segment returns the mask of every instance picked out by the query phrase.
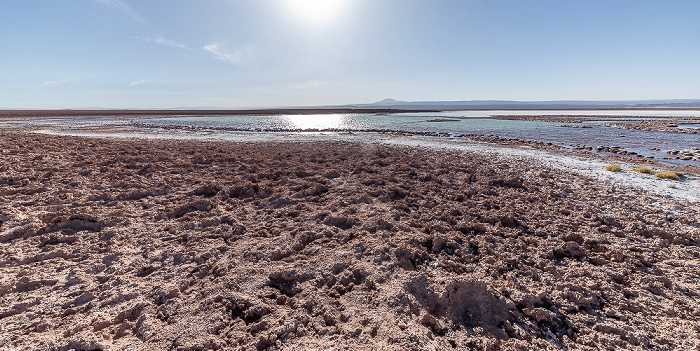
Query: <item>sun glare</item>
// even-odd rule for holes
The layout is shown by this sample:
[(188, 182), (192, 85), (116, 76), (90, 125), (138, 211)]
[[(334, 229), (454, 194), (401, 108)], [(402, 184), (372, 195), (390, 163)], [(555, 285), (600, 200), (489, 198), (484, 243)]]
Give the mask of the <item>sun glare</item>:
[(286, 10), (303, 21), (310, 24), (315, 24), (328, 22), (338, 18), (346, 8), (350, 0), (284, 0)]
[(307, 129), (317, 129), (321, 130), (326, 129), (337, 129), (342, 127), (346, 116), (339, 114), (328, 114), (326, 115), (291, 115), (285, 116), (287, 121), (292, 127), (304, 130)]

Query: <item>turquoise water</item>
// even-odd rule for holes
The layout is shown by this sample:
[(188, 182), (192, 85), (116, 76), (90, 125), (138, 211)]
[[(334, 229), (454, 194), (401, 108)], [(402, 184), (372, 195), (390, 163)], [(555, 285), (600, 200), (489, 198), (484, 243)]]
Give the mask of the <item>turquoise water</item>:
[(487, 111), (453, 111), (421, 113), (373, 114), (329, 114), (307, 115), (250, 115), (175, 117), (151, 119), (146, 123), (162, 126), (192, 126), (208, 128), (256, 131), (335, 130), (352, 130), (356, 131), (379, 130), (422, 131), (422, 132), (443, 131), (461, 133), (498, 133), (507, 131), (549, 128), (555, 125), (551, 122), (527, 121), (507, 121), (488, 118), (494, 116), (578, 116), (582, 118), (599, 118), (603, 116), (626, 116), (630, 118), (609, 122), (619, 122), (627, 120), (655, 119), (673, 117), (700, 117), (700, 111), (696, 110), (601, 110), (491, 110)]
[(405, 113), (401, 115), (429, 115), (453, 117), (481, 117), (504, 116), (574, 116), (589, 117), (612, 116), (622, 116), (650, 118), (677, 117), (700, 117), (700, 110), (662, 110), (657, 110), (498, 110), (476, 111), (449, 111), (430, 113)]
[(487, 133), (501, 131), (507, 129), (529, 129), (545, 127), (552, 123), (544, 122), (522, 121), (507, 121), (484, 118), (458, 119), (438, 114), (389, 114), (385, 115), (371, 114), (329, 114), (325, 115), (281, 115), (259, 116), (221, 116), (199, 117), (178, 117), (154, 119), (150, 119), (145, 122), (155, 126), (191, 126), (206, 128), (258, 131), (285, 131), (316, 130), (361, 131), (384, 130), (423, 132), (440, 131), (446, 131), (460, 133)]
[[(642, 118), (624, 118), (619, 120), (664, 118), (668, 116), (683, 117), (700, 115), (700, 111), (629, 111), (608, 110), (604, 111), (457, 111), (425, 113), (376, 114), (277, 115), (257, 116), (248, 115), (191, 117), (177, 117), (142, 120), (140, 127), (153, 128), (201, 128), (223, 133), (244, 131), (251, 132), (366, 131), (396, 131), (412, 133), (447, 133), (454, 137), (471, 134), (482, 135), (495, 135), (506, 138), (550, 143), (568, 148), (579, 146), (616, 146), (628, 151), (632, 151), (646, 157), (651, 156), (658, 158), (668, 156), (664, 150), (680, 150), (700, 148), (700, 137), (696, 134), (686, 134), (650, 131), (642, 131), (611, 128), (598, 122), (583, 123), (590, 128), (574, 128), (562, 127), (560, 122), (523, 121), (517, 120), (497, 120), (487, 116), (510, 114), (508, 115), (589, 116), (625, 116)], [(700, 164), (696, 161), (663, 160), (668, 163), (685, 163)]]
[[(27, 121), (21, 123), (47, 123), (56, 122), (64, 124), (101, 123), (116, 122), (126, 129), (147, 130), (163, 133), (175, 129), (197, 130), (212, 133), (243, 133), (276, 132), (294, 133), (319, 131), (340, 132), (346, 131), (366, 132), (394, 131), (420, 134), (431, 133), (446, 133), (441, 138), (462, 140), (472, 135), (494, 135), (506, 138), (555, 144), (567, 148), (582, 146), (596, 147), (601, 146), (616, 147), (648, 157), (668, 157), (666, 150), (700, 149), (700, 135), (652, 131), (619, 129), (608, 126), (603, 122), (633, 122), (634, 120), (700, 116), (700, 111), (641, 111), (619, 110), (589, 111), (578, 110), (510, 111), (455, 111), (423, 113), (283, 115), (245, 115), (178, 117), (135, 119), (131, 122), (108, 118), (62, 119)], [(623, 116), (619, 118), (607, 118), (603, 121), (585, 121), (581, 124), (553, 122), (511, 120), (501, 120), (488, 117), (501, 115), (552, 116), (578, 116), (596, 118), (603, 116)], [(700, 165), (697, 161), (663, 160), (667, 163), (688, 163)], [(678, 128), (700, 128), (700, 124), (680, 124)], [(570, 128), (583, 124), (588, 128)]]

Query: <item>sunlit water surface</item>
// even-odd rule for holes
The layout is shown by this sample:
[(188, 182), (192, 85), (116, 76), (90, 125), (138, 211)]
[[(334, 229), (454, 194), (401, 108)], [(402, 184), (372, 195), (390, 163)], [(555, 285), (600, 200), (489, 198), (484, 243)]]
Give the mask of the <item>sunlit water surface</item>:
[[(138, 119), (122, 127), (128, 129), (162, 131), (172, 131), (180, 128), (189, 130), (194, 129), (211, 133), (258, 133), (283, 132), (287, 133), (330, 132), (361, 132), (394, 131), (413, 133), (449, 133), (445, 139), (467, 140), (469, 134), (492, 135), (522, 140), (550, 143), (568, 148), (579, 146), (614, 146), (646, 156), (661, 157), (670, 156), (664, 151), (673, 150), (700, 149), (700, 135), (612, 128), (605, 123), (614, 122), (632, 122), (641, 120), (692, 117), (700, 117), (699, 110), (603, 110), (541, 110), (510, 110), (492, 111), (455, 111), (423, 113), (369, 114), (266, 115), (245, 115), (177, 117)], [(575, 124), (552, 122), (495, 119), (491, 116), (580, 116), (586, 128), (572, 128)], [(86, 123), (110, 123), (115, 119), (65, 119), (43, 120), (21, 123), (74, 123), (78, 125)], [(679, 124), (679, 128), (699, 129), (700, 123)], [(663, 160), (668, 163), (683, 163), (700, 164), (696, 161)], [(616, 116), (609, 119), (605, 116)]]
[[(593, 111), (581, 110), (563, 110), (521, 111), (505, 110), (503, 111), (455, 111), (424, 113), (371, 114), (341, 114), (242, 116), (178, 117), (151, 119), (147, 120), (148, 125), (155, 127), (194, 127), (208, 129), (221, 133), (236, 131), (265, 132), (353, 131), (357, 132), (368, 131), (436, 132), (449, 133), (453, 136), (468, 134), (492, 135), (529, 141), (547, 142), (566, 147), (573, 147), (578, 145), (593, 146), (615, 146), (647, 156), (661, 157), (668, 156), (664, 151), (700, 148), (700, 136), (696, 134), (687, 134), (619, 129), (606, 126), (605, 123), (613, 122), (655, 119), (664, 119), (670, 117), (700, 117), (700, 111), (674, 110), (644, 111), (618, 110)], [(576, 128), (562, 127), (562, 122), (549, 122), (493, 119), (488, 117), (505, 115), (520, 116), (579, 116), (583, 118), (599, 119), (606, 116), (616, 116), (616, 120), (594, 121), (583, 121), (585, 125), (591, 128)], [(682, 128), (695, 128), (699, 124), (683, 124)], [(683, 163), (683, 161), (668, 160), (669, 163)], [(617, 115), (630, 117), (618, 119)]]

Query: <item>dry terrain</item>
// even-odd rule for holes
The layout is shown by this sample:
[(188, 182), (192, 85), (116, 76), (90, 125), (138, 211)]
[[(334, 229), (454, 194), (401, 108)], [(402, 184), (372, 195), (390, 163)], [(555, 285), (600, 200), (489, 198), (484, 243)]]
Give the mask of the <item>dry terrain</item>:
[(214, 350), (237, 349), (468, 350), (561, 350), (691, 350), (700, 348), (700, 214), (697, 203), (683, 202), (549, 168), (466, 152), (353, 143), (250, 143), (150, 140), (119, 140), (41, 135), (4, 131), (0, 141), (0, 350)]

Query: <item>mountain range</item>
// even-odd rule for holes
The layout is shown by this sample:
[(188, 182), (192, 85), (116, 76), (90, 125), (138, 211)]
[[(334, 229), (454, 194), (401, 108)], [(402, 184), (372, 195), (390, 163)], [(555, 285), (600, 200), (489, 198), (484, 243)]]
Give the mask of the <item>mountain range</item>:
[(609, 101), (524, 101), (490, 100), (450, 101), (400, 101), (392, 99), (385, 99), (374, 103), (333, 106), (343, 108), (384, 108), (414, 110), (489, 110), (493, 109), (500, 110), (513, 109), (517, 110), (526, 109), (644, 109), (685, 108), (700, 108), (700, 99), (678, 99), (656, 100), (631, 100)]
[[(90, 107), (63, 109), (65, 111), (87, 110), (92, 111), (108, 110), (139, 111), (200, 111), (204, 110), (219, 111), (241, 111), (316, 110), (320, 109), (329, 110), (354, 110), (358, 109), (371, 110), (438, 110), (442, 111), (449, 110), (532, 110), (599, 109), (700, 109), (700, 99), (633, 100), (585, 101), (587, 100), (539, 101), (484, 100), (448, 101), (402, 101), (388, 98), (374, 103), (339, 105), (311, 106), (291, 106), (283, 107), (234, 109), (218, 107), (188, 107), (166, 108), (118, 108)], [(26, 110), (28, 109), (6, 108), (0, 107), (0, 111)], [(40, 110), (51, 110), (49, 109), (36, 109)]]

